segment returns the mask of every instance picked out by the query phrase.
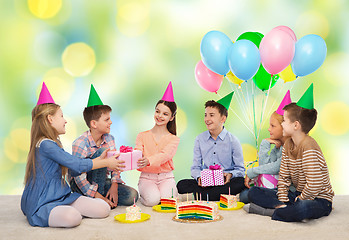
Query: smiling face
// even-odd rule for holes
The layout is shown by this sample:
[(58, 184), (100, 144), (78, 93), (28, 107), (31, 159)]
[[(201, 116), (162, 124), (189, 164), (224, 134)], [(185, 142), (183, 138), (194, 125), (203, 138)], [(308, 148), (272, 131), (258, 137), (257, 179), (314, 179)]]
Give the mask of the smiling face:
[(60, 107), (59, 107), (54, 115), (48, 115), (48, 120), (52, 127), (56, 129), (59, 135), (61, 134), (65, 134), (66, 130), (65, 131), (65, 126), (67, 122), (64, 118), (63, 115), (63, 113)]
[(219, 132), (223, 129), (223, 125), (226, 120), (226, 116), (223, 116), (220, 114), (218, 109), (213, 107), (206, 107), (205, 110), (205, 116), (204, 120), (207, 128), (211, 133), (215, 132)]
[(154, 116), (155, 124), (158, 126), (163, 126), (163, 125), (167, 126), (167, 123), (173, 120), (172, 112), (171, 112), (170, 108), (163, 104), (164, 103), (160, 103), (156, 106)]
[(112, 123), (110, 115), (110, 112), (105, 112), (107, 113), (102, 113), (100, 118), (97, 120), (92, 120), (91, 123), (92, 123), (91, 126), (92, 127), (100, 133), (103, 134), (110, 133), (110, 127)]
[(268, 130), (270, 134), (270, 138), (274, 140), (280, 140), (283, 136), (283, 129), (281, 124), (277, 118), (276, 118), (274, 114), (272, 114), (270, 118), (269, 126)]

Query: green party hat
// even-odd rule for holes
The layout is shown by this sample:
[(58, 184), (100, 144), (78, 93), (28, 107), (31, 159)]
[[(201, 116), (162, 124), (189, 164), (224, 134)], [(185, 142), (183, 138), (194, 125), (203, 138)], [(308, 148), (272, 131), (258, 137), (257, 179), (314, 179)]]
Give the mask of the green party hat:
[(93, 85), (91, 84), (90, 94), (89, 97), (87, 107), (99, 105), (104, 105), (101, 100), (96, 91)]
[(234, 93), (234, 91), (233, 91), (227, 95), (216, 102), (219, 103), (224, 106), (227, 110), (229, 110), (230, 102), (231, 104), (232, 97)]
[(298, 101), (296, 104), (298, 106), (302, 107), (306, 109), (314, 109), (313, 91), (313, 83), (312, 83), (303, 95)]

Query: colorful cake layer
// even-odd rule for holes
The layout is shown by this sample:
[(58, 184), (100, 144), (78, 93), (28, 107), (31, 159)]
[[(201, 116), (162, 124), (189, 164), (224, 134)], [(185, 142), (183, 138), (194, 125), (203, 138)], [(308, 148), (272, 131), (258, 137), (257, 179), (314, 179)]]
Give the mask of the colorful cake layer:
[(131, 206), (126, 208), (126, 220), (131, 221), (133, 221), (141, 219), (141, 211), (140, 207), (136, 206), (137, 205), (133, 205)]
[(220, 207), (225, 208), (236, 208), (237, 206), (237, 196), (233, 195), (231, 195), (221, 194), (220, 197)]
[(175, 210), (176, 208), (177, 203), (177, 199), (175, 198), (162, 198), (161, 201), (161, 210)]
[(202, 219), (213, 220), (217, 219), (218, 215), (218, 209), (217, 204), (211, 202), (201, 201), (187, 201), (185, 202), (181, 202), (177, 204), (176, 217), (176, 218), (180, 219), (197, 218)]

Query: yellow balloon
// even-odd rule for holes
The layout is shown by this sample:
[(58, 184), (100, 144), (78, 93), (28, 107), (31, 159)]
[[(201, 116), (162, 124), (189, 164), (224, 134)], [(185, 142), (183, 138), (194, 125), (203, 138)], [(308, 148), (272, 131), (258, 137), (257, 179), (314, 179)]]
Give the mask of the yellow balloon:
[(284, 80), (285, 84), (287, 82), (294, 81), (296, 79), (296, 75), (294, 74), (292, 70), (291, 65), (288, 66), (288, 67), (283, 70), (283, 71), (279, 73), (280, 78)]
[(226, 74), (226, 76), (230, 82), (231, 81), (232, 83), (239, 84), (237, 85), (241, 86), (241, 83), (245, 82), (244, 81), (238, 78), (230, 71)]
[(72, 76), (75, 77), (79, 77), (88, 75), (93, 69), (94, 68), (96, 64), (96, 60), (94, 51), (91, 47), (84, 43), (80, 42), (79, 43), (75, 43), (68, 46), (64, 51), (62, 55), (62, 61), (64, 70)]
[(60, 10), (62, 6), (62, 0), (28, 0), (28, 5), (29, 9), (32, 13), (34, 15), (39, 18), (44, 19), (51, 18), (55, 16)]

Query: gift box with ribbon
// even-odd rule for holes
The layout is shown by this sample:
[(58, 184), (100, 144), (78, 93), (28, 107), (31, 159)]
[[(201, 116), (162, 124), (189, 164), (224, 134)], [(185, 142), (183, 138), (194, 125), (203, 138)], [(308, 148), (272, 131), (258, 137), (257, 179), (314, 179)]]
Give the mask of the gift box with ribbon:
[(201, 182), (203, 187), (208, 186), (213, 186), (224, 185), (224, 179), (223, 170), (219, 164), (215, 164), (217, 165), (212, 165), (208, 168), (210, 169), (205, 169), (201, 171)]
[(276, 175), (264, 174), (259, 174), (257, 178), (257, 183), (255, 184), (259, 187), (262, 187), (272, 189), (277, 188), (278, 178), (280, 176)]
[(142, 159), (142, 151), (138, 150), (134, 150), (132, 147), (126, 146), (121, 146), (119, 151), (109, 151), (108, 150), (107, 157), (115, 156), (113, 155), (120, 153), (119, 159), (125, 161), (124, 166), (125, 164), (125, 168), (122, 170), (125, 171), (136, 169), (138, 168), (137, 163), (137, 162), (141, 157)]

